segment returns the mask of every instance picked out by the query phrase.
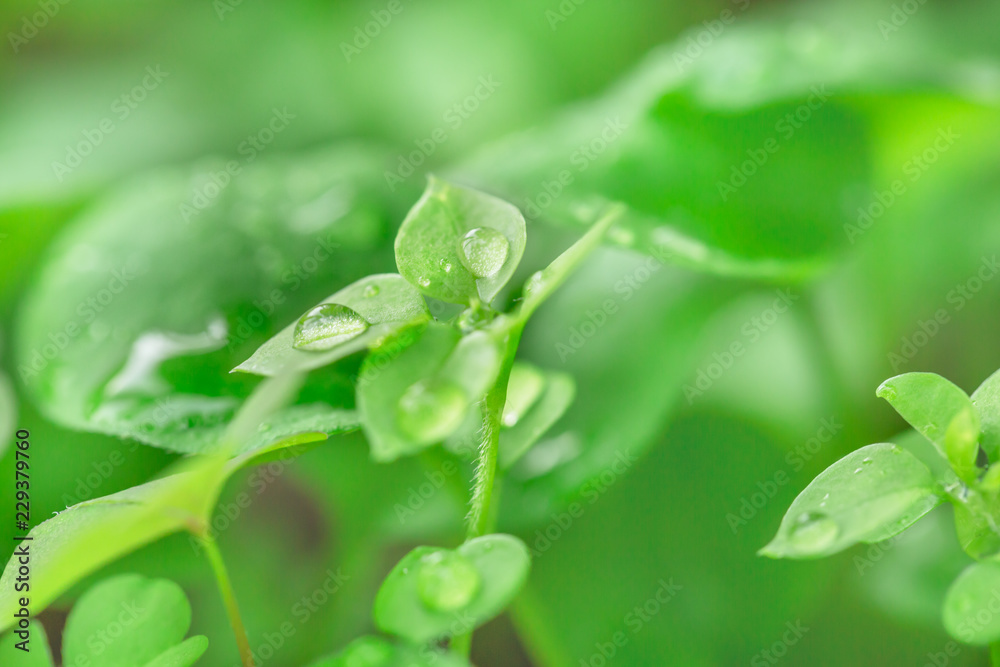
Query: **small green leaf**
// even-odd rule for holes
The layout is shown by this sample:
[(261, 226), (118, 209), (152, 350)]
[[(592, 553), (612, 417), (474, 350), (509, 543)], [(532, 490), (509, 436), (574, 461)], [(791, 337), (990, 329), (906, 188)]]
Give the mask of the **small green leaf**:
[(375, 622), (381, 630), (420, 643), (440, 638), (465, 634), (499, 614), (526, 582), (530, 567), (530, 558), (526, 546), (518, 539), (508, 535), (486, 535), (469, 541), (454, 551), (430, 547), (418, 547), (402, 559), (387, 576), (376, 597), (374, 609)]
[[(362, 279), (333, 294), (266, 342), (248, 359), (233, 370), (264, 375), (274, 375), (283, 371), (308, 371), (328, 365), (344, 357), (372, 346), (379, 339), (412, 322), (430, 317), (426, 304), (418, 291), (398, 274), (377, 274)], [(308, 337), (313, 347), (320, 346), (313, 351), (295, 346), (296, 332), (303, 320), (316, 323), (317, 317), (309, 317), (316, 309), (333, 305), (341, 306), (360, 316), (367, 324), (354, 330), (354, 335), (320, 336), (314, 326)], [(323, 348), (324, 340), (336, 343)]]
[(996, 611), (997, 600), (1000, 599), (1000, 563), (992, 562), (979, 562), (971, 565), (962, 572), (949, 589), (944, 604), (942, 617), (945, 628), (952, 637), (964, 643), (976, 645), (987, 645), (1000, 639), (1000, 615)]
[(365, 359), (359, 375), (357, 401), (359, 413), (375, 459), (383, 462), (418, 451), (445, 438), (459, 428), (476, 402), (480, 400), (497, 375), (501, 360), (499, 348), (491, 336), (483, 332), (474, 332), (463, 337), (454, 328), (435, 322), (409, 328), (390, 338)]
[(777, 558), (814, 558), (834, 554), (858, 542), (878, 541), (899, 533), (928, 512), (941, 501), (930, 471), (910, 453), (895, 445), (882, 443), (866, 446), (842, 458), (816, 477), (793, 502), (782, 521), (776, 536), (759, 554)]
[(366, 636), (355, 640), (339, 653), (312, 664), (311, 667), (430, 667), (434, 666), (449, 667), (471, 667), (470, 663), (457, 654), (402, 644), (396, 644), (380, 637)]
[(945, 434), (945, 450), (949, 461), (956, 474), (969, 484), (976, 480), (979, 471), (976, 462), (979, 450), (979, 439), (978, 418), (974, 409), (968, 408), (961, 411), (952, 420)]
[(24, 641), (25, 637), (19, 637), (16, 632), (10, 632), (0, 640), (0, 656), (18, 656), (16, 663), (19, 667), (53, 667), (54, 663), (43, 626), (35, 621), (31, 621), (27, 629), (27, 636), (30, 640), (27, 652), (23, 652), (15, 646)]
[[(185, 529), (198, 530), (207, 524), (222, 484), (226, 478), (225, 461), (220, 458), (207, 458), (180, 464), (175, 474), (111, 495), (77, 504), (42, 523), (30, 531), (33, 581), (30, 610), (36, 614), (72, 585), (98, 568), (163, 536)], [(15, 559), (7, 563), (0, 582), (0, 632), (8, 626), (18, 599), (13, 586), (17, 573), (17, 564)]]
[[(183, 641), (191, 622), (191, 609), (184, 592), (177, 584), (164, 579), (153, 580), (137, 575), (122, 575), (104, 581), (89, 589), (77, 602), (69, 616), (63, 638), (64, 663), (68, 665), (88, 664), (94, 667), (133, 667), (147, 664), (160, 658)], [(181, 652), (187, 655), (200, 646), (195, 661), (207, 645), (203, 638)], [(160, 665), (191, 665), (192, 661), (182, 662), (176, 659), (171, 662), (160, 661)]]
[(527, 364), (519, 362), (513, 366), (509, 383), (507, 402), (504, 409), (499, 443), (501, 467), (505, 469), (517, 462), (549, 429), (565, 412), (571, 404), (575, 395), (575, 383), (569, 374), (549, 371), (543, 372)]
[(208, 639), (203, 636), (196, 636), (188, 639), (180, 644), (169, 649), (150, 662), (144, 667), (189, 667), (195, 664), (208, 648)]
[(992, 464), (1000, 461), (1000, 371), (996, 371), (981, 384), (972, 395), (971, 399), (979, 417), (982, 432), (981, 445)]
[(513, 205), (479, 191), (453, 185), (430, 176), (425, 193), (404, 219), (395, 241), (396, 262), (401, 275), (425, 294), (452, 303), (469, 304), (478, 300), (488, 305), (509, 280), (520, 261), (525, 247), (526, 234), (524, 217)]
[(983, 506), (982, 500), (971, 492), (964, 502), (954, 502), (954, 515), (956, 534), (960, 545), (965, 552), (973, 558), (978, 559), (992, 556), (1000, 552), (1000, 534), (988, 508)]
[[(956, 417), (964, 410), (974, 411), (974, 407), (970, 399), (963, 390), (941, 376), (931, 373), (907, 373), (886, 380), (877, 390), (877, 395), (888, 401), (899, 414), (919, 432), (934, 443), (941, 455), (947, 459), (945, 437), (948, 428)], [(978, 434), (978, 417), (973, 421)]]

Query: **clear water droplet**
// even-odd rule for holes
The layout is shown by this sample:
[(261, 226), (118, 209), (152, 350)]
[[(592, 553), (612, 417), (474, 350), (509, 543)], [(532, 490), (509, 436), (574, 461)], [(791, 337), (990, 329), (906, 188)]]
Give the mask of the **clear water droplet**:
[(440, 611), (452, 611), (466, 606), (478, 592), (481, 584), (480, 574), (469, 560), (455, 552), (437, 552), (423, 558), (418, 575), (418, 592), (422, 601), (427, 607)]
[(465, 392), (452, 382), (432, 379), (419, 381), (408, 388), (401, 397), (397, 409), (397, 417), (401, 430), (416, 442), (427, 443), (439, 441), (454, 431), (462, 421), (468, 404)]
[(789, 540), (796, 548), (812, 552), (820, 551), (833, 543), (839, 534), (839, 527), (835, 521), (823, 514), (815, 512), (807, 512), (798, 517), (792, 527), (789, 536)]
[(451, 263), (444, 259), (442, 259), (439, 264), (440, 268), (446, 273), (450, 273), (453, 267)]
[(351, 309), (339, 304), (324, 304), (311, 310), (301, 317), (296, 326), (293, 339), (293, 345), (296, 349), (310, 351), (324, 351), (351, 340), (365, 331), (370, 325), (363, 317)]
[(864, 465), (871, 464), (874, 460), (870, 457), (866, 457), (862, 460), (862, 464), (866, 464)]
[(460, 243), (460, 258), (467, 269), (479, 278), (492, 276), (500, 270), (506, 261), (510, 248), (509, 243), (505, 236), (495, 229), (480, 227), (469, 231), (462, 239)]
[(431, 282), (427, 277), (422, 277), (418, 279), (418, 281), (419, 285), (423, 287), (429, 287), (431, 283)]
[(863, 468), (861, 467), (859, 467), (854, 470), (854, 474), (858, 474), (862, 472)]
[(366, 298), (371, 298), (378, 295), (380, 292), (380, 287), (374, 284), (372, 284), (365, 287), (363, 291), (363, 296)]

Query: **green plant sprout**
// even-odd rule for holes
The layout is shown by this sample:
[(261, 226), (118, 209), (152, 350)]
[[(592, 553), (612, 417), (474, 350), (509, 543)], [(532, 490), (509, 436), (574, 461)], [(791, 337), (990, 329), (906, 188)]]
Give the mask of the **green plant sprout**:
[(1000, 371), (996, 372), (970, 396), (949, 381), (933, 373), (908, 373), (886, 380), (877, 391), (916, 431), (899, 438), (899, 444), (880, 443), (865, 446), (832, 464), (806, 487), (788, 508), (775, 537), (759, 554), (775, 558), (809, 559), (832, 555), (859, 543), (875, 543), (897, 536), (945, 500), (953, 506), (957, 538), (963, 550), (976, 561), (965, 569), (952, 584), (943, 603), (942, 621), (950, 636), (965, 644), (990, 646), (993, 665), (1000, 665), (1000, 615), (991, 607), (1000, 593)]
[[(498, 198), (431, 178), (424, 194), (403, 221), (394, 244), (399, 274), (370, 275), (336, 292), (266, 342), (234, 371), (267, 376), (232, 419), (215, 447), (182, 462), (160, 479), (108, 496), (77, 504), (32, 529), (34, 587), (30, 611), (37, 613), (86, 575), (139, 547), (171, 533), (187, 530), (199, 541), (215, 576), (245, 667), (256, 665), (227, 568), (209, 527), (221, 488), (232, 474), (245, 467), (305, 452), (332, 434), (354, 430), (360, 421), (375, 461), (388, 462), (441, 444), (460, 455), (474, 441), (475, 474), (469, 500), (466, 541), (455, 549), (421, 546), (411, 551), (389, 572), (374, 601), (374, 624), (389, 637), (362, 637), (319, 665), (402, 665), (439, 663), (456, 667), (467, 665), (473, 630), (503, 611), (527, 580), (531, 562), (527, 546), (514, 536), (493, 533), (497, 510), (495, 487), (499, 476), (532, 447), (573, 401), (574, 384), (566, 374), (544, 371), (516, 360), (517, 345), (528, 319), (597, 246), (623, 210), (609, 205), (587, 232), (548, 266), (530, 276), (507, 313), (491, 306), (515, 273), (526, 243), (525, 221), (518, 209)], [(366, 352), (356, 384), (358, 419), (323, 417), (315, 430), (303, 430), (309, 419), (281, 420), (282, 410), (294, 399), (307, 373), (359, 352)], [(125, 661), (150, 667), (193, 665), (208, 644), (196, 637), (175, 647), (139, 641), (145, 634), (135, 631), (137, 649)], [(79, 601), (74, 617), (148, 585), (135, 578), (108, 579)], [(0, 582), (0, 607), (8, 620), (16, 604), (10, 584), (17, 571), (9, 563)], [(445, 320), (432, 317), (425, 296), (461, 307)], [(179, 642), (188, 625), (179, 621), (171, 641)], [(277, 434), (262, 442), (260, 432), (272, 430), (277, 421)], [(118, 664), (96, 656), (94, 666)], [(65, 651), (72, 655), (72, 634), (67, 634)]]

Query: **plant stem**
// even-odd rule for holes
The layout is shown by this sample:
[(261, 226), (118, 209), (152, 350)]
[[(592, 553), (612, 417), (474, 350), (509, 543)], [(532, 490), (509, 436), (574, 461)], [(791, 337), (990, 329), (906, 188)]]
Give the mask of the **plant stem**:
[(516, 351), (523, 327), (518, 325), (509, 332), (504, 342), (505, 348), (504, 357), (499, 375), (493, 387), (487, 394), (483, 403), (483, 419), (482, 436), (469, 517), (467, 540), (489, 533), (495, 513), (492, 506), (494, 484), (496, 476), (501, 419), (506, 400), (507, 386)]
[(230, 623), (235, 635), (241, 658), (244, 667), (255, 667), (254, 660), (231, 582), (224, 561), (213, 536), (206, 531), (199, 536), (206, 553), (216, 579), (217, 584), (229, 617)]
[[(490, 533), (496, 518), (494, 484), (496, 479), (502, 411), (505, 405), (508, 381), (523, 327), (519, 325), (509, 330), (504, 340), (504, 358), (495, 384), (487, 394), (482, 405), (483, 419), (482, 436), (468, 521), (467, 540)], [(468, 658), (471, 650), (472, 631), (452, 637), (450, 647), (453, 652)]]

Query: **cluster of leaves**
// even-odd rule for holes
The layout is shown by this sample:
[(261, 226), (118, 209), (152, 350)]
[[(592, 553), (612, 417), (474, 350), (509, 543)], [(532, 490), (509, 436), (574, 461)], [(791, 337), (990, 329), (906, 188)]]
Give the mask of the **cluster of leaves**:
[(932, 373), (909, 373), (889, 379), (877, 391), (916, 430), (895, 444), (883, 443), (868, 445), (842, 458), (814, 479), (790, 506), (774, 539), (759, 552), (774, 558), (814, 558), (832, 555), (859, 543), (879, 543), (903, 532), (945, 500), (952, 504), (958, 540), (963, 550), (975, 560), (953, 583), (944, 602), (943, 623), (950, 634), (966, 644), (987, 645), (1000, 641), (1000, 618), (991, 610), (1000, 585), (1000, 416), (1000, 371), (991, 376), (970, 396), (947, 379)]

